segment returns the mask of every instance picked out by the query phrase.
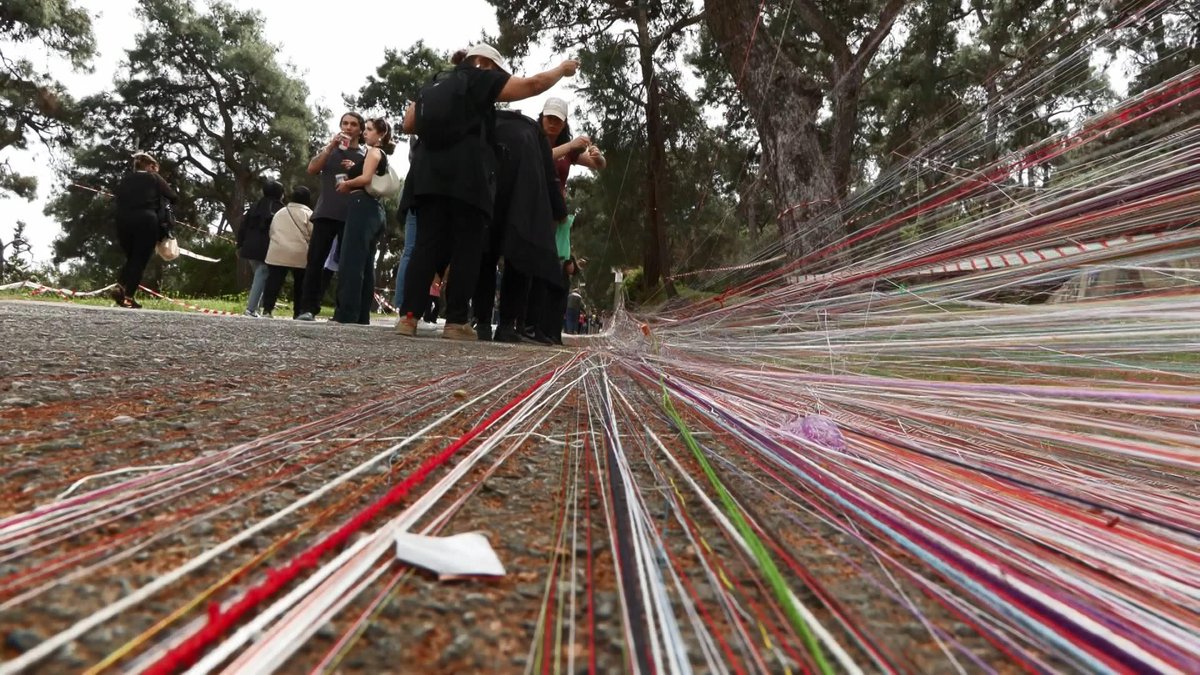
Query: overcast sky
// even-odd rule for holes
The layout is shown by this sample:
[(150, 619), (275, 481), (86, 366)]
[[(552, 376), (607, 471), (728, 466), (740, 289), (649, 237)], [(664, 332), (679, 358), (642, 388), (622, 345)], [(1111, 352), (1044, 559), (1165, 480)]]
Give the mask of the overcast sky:
[[(383, 2), (352, 5), (308, 0), (235, 0), (238, 8), (259, 10), (266, 18), (266, 38), (279, 48), (281, 61), (291, 62), (306, 81), (310, 91), (310, 103), (321, 102), (340, 115), (343, 94), (356, 92), (381, 63), (386, 48), (403, 48), (422, 38), (433, 49), (452, 50), (473, 42), (484, 32), (497, 33), (495, 11), (483, 0), (436, 0), (432, 2)], [(75, 0), (93, 15), (93, 28), (99, 52), (91, 74), (73, 72), (65, 65), (38, 52), (26, 52), (39, 67), (47, 68), (77, 98), (107, 89), (142, 25), (134, 14), (135, 0)], [(0, 197), (0, 238), (7, 241), (18, 219), (26, 222), (35, 261), (48, 261), (52, 254), (51, 243), (60, 231), (58, 224), (41, 213), (54, 185), (60, 180), (52, 165), (66, 156), (53, 157), (39, 145), (33, 143), (29, 151), (0, 151), (0, 160), (8, 160), (17, 172), (36, 175), (39, 180), (38, 197), (32, 202)], [(341, 55), (331, 58), (325, 51), (312, 49), (315, 35), (330, 26), (346, 26), (335, 33), (347, 41)], [(535, 49), (519, 68), (523, 74), (541, 71), (559, 62), (565, 55)], [(543, 98), (555, 95), (573, 99), (567, 79), (539, 98), (515, 106), (527, 113), (540, 111)], [(353, 14), (336, 16), (336, 9), (355, 6)], [(337, 118), (329, 120), (331, 134)]]

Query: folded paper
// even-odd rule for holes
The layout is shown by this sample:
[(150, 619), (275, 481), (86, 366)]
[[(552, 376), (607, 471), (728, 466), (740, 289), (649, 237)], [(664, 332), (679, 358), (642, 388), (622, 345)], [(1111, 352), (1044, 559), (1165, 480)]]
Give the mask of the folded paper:
[(477, 532), (466, 533), (445, 537), (433, 537), (404, 532), (396, 535), (396, 548), (398, 560), (429, 570), (441, 576), (502, 576), (507, 573), (485, 535)]

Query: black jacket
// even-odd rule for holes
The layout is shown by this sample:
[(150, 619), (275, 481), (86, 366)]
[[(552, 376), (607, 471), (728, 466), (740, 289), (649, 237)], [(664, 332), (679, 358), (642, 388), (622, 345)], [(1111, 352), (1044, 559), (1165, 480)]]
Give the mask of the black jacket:
[(159, 174), (146, 171), (132, 171), (123, 176), (115, 192), (117, 210), (119, 214), (127, 214), (137, 211), (150, 211), (159, 212), (164, 202), (172, 203), (176, 201), (177, 195)]
[(281, 201), (263, 197), (245, 213), (237, 233), (238, 256), (246, 260), (265, 261), (270, 242), (270, 227), (274, 214), (284, 206)]
[(492, 225), (491, 245), (501, 252), (507, 265), (512, 265), (522, 272), (561, 287), (563, 278), (555, 241), (555, 226), (568, 215), (554, 167), (551, 148), (542, 130), (536, 121), (512, 111), (501, 110), (496, 113), (496, 141), (498, 161), (498, 187)]

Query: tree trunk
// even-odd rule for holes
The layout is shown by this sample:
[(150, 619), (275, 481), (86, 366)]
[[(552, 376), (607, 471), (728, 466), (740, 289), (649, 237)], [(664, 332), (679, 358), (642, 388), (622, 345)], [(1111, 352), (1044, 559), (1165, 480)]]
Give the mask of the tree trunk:
[[(830, 153), (830, 163), (837, 194), (839, 199), (844, 199), (847, 195), (852, 176), (854, 142), (858, 126), (859, 97), (862, 77), (862, 73), (850, 73), (848, 83), (835, 93), (832, 103), (833, 113), (833, 126)], [(839, 67), (836, 71), (840, 79), (847, 70)]]
[[(233, 180), (232, 193), (225, 207), (225, 221), (229, 224), (231, 233), (237, 237), (246, 207), (247, 195), (248, 190), (240, 177)], [(236, 274), (239, 288), (249, 288), (252, 281), (252, 273), (249, 263), (238, 255), (236, 266)]]
[[(778, 50), (774, 39), (764, 30), (758, 31), (752, 43), (750, 38), (757, 21), (758, 3), (753, 0), (706, 0), (706, 25), (719, 46), (722, 55), (755, 122), (763, 150), (764, 162), (774, 187), (780, 232), (791, 255), (801, 258), (842, 237), (844, 227), (836, 208), (837, 188), (831, 166), (820, 144), (817, 120), (823, 97), (822, 87)], [(778, 63), (772, 67), (778, 53)]]
[(666, 229), (662, 221), (662, 213), (659, 207), (662, 179), (666, 172), (665, 143), (661, 127), (660, 88), (655, 76), (653, 57), (653, 46), (649, 32), (647, 15), (644, 4), (639, 3), (637, 15), (638, 39), (641, 73), (647, 88), (647, 100), (646, 107), (648, 154), (646, 166), (647, 200), (645, 243), (643, 254), (643, 283), (648, 295), (654, 293), (661, 283), (669, 299), (677, 295), (673, 282), (669, 279), (670, 260)]

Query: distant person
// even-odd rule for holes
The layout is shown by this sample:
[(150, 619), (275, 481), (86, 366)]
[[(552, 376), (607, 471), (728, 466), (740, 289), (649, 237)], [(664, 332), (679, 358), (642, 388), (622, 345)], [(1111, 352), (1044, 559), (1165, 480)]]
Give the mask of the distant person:
[(271, 223), (276, 213), (283, 208), (284, 186), (277, 181), (271, 180), (263, 184), (263, 195), (244, 215), (237, 233), (237, 248), (238, 256), (250, 264), (253, 276), (245, 312), (246, 316), (257, 317), (266, 285), (269, 271), (266, 262), (271, 236)]
[(310, 243), (302, 293), (299, 300), (300, 312), (296, 318), (303, 321), (313, 321), (321, 309), (323, 271), (325, 261), (330, 252), (333, 242), (343, 231), (351, 199), (349, 194), (336, 192), (337, 184), (348, 177), (350, 171), (357, 167), (360, 174), (366, 153), (362, 146), (365, 120), (358, 112), (347, 112), (340, 119), (340, 130), (308, 165), (308, 174), (320, 176), (320, 194), (312, 217), (313, 231)]
[[(565, 315), (564, 324), (565, 332), (569, 334), (578, 334), (582, 326), (582, 320), (584, 305), (582, 294), (577, 288), (569, 293)], [(568, 263), (573, 265), (573, 261), (568, 261)]]
[(293, 319), (299, 314), (297, 301), (302, 291), (307, 261), (307, 254), (313, 226), (311, 220), (311, 191), (306, 186), (298, 186), (293, 191), (290, 202), (282, 209), (275, 213), (270, 226), (270, 244), (265, 261), (269, 270), (263, 300), (263, 316), (271, 319), (287, 273), (291, 271), (293, 283)]
[(350, 201), (339, 249), (337, 305), (332, 320), (339, 323), (369, 325), (374, 293), (374, 260), (379, 239), (383, 231), (386, 217), (381, 201), (366, 191), (374, 176), (387, 174), (388, 156), (395, 148), (391, 127), (384, 118), (367, 120), (364, 134), (367, 151), (363, 164), (352, 167), (348, 170), (346, 179), (337, 185), (337, 193), (349, 195)]
[(425, 311), (421, 319), (427, 323), (436, 324), (441, 311), (441, 300), (444, 287), (443, 278), (441, 274), (436, 274), (432, 283), (428, 291), (428, 298)]
[(159, 165), (155, 158), (147, 153), (140, 152), (133, 155), (133, 170), (123, 176), (115, 192), (117, 242), (127, 258), (118, 275), (117, 285), (111, 294), (118, 307), (141, 309), (135, 297), (146, 266), (155, 250), (155, 245), (169, 233), (166, 209), (177, 200), (177, 194), (158, 173)]
[(424, 292), (437, 270), (448, 264), (455, 270), (445, 287), (445, 339), (477, 340), (476, 334), (468, 322), (469, 302), (475, 288), (486, 230), (491, 219), (496, 190), (495, 103), (521, 100), (545, 92), (563, 77), (575, 75), (579, 63), (569, 59), (553, 69), (528, 78), (512, 77), (501, 55), (489, 45), (477, 44), (468, 51), (464, 60), (451, 71), (440, 74), (422, 88), (418, 101), (407, 109), (403, 126), (405, 133), (420, 134), (410, 174), (417, 213), (417, 244), (405, 280), (405, 298), (395, 330), (402, 335), (416, 336), (417, 322), (425, 299)]

